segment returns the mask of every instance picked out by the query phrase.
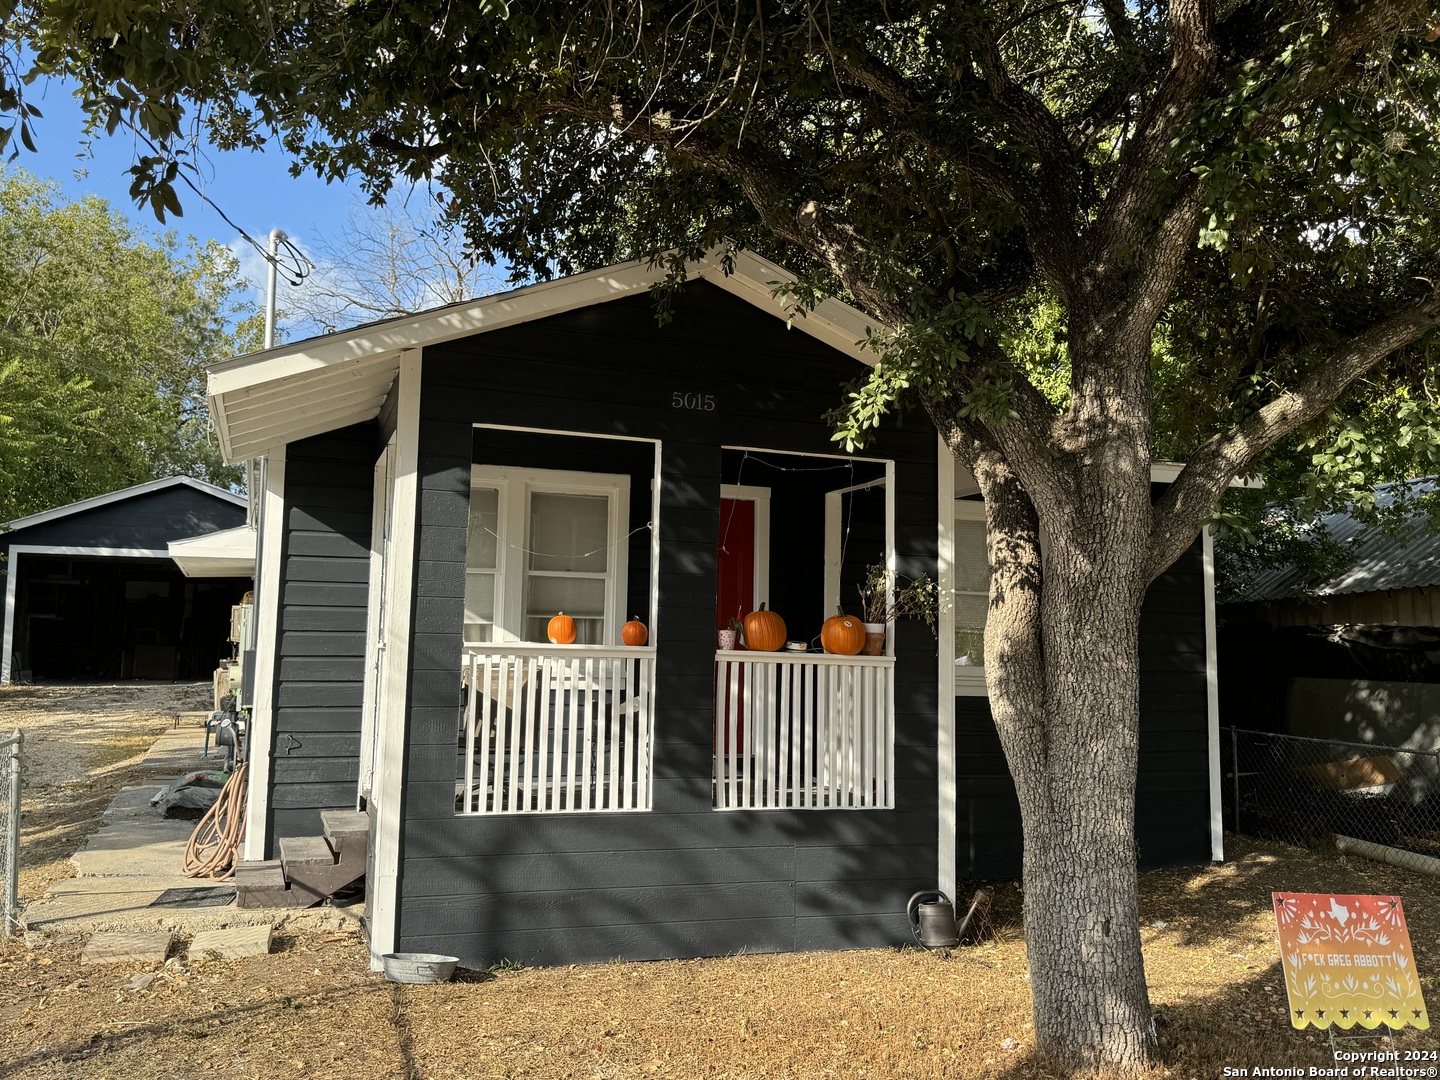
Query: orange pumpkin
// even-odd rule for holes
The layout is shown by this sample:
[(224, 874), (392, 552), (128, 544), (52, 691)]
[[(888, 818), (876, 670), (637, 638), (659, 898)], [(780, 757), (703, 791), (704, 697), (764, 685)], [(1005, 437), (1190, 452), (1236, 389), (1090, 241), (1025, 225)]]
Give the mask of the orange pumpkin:
[(865, 644), (866, 634), (863, 623), (857, 618), (842, 613), (826, 620), (822, 626), (821, 635), (821, 643), (826, 653), (841, 655), (858, 655)]
[(632, 616), (631, 620), (623, 625), (622, 632), (622, 641), (627, 646), (644, 646), (648, 639), (648, 630), (644, 623), (636, 616)]
[(784, 647), (786, 640), (786, 627), (782, 618), (775, 612), (766, 610), (766, 606), (762, 603), (759, 611), (751, 612), (744, 617), (743, 622), (746, 647), (753, 651), (779, 651)]
[(561, 612), (554, 617), (550, 619), (547, 625), (547, 635), (550, 642), (557, 644), (570, 644), (575, 641), (577, 634), (574, 619)]

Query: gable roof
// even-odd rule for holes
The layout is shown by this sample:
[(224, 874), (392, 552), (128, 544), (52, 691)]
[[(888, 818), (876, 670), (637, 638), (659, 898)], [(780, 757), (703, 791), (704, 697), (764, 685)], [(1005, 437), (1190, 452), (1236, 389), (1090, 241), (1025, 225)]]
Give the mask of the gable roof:
[[(1334, 540), (1349, 547), (1355, 559), (1350, 568), (1313, 589), (1304, 589), (1300, 571), (1288, 564), (1263, 573), (1245, 590), (1244, 601), (1274, 601), (1304, 595), (1326, 596), (1440, 585), (1440, 532), (1434, 531), (1428, 511), (1421, 508), (1396, 529), (1379, 528), (1342, 512), (1321, 517), (1313, 526), (1329, 533)], [(1380, 485), (1375, 488), (1376, 504), (1382, 508), (1392, 505), (1399, 494), (1414, 496), (1432, 495), (1437, 491), (1437, 477), (1432, 476), (1401, 483)]]
[(178, 486), (185, 486), (241, 507), (247, 507), (246, 499), (209, 483), (185, 476), (174, 476), (151, 481), (75, 502), (8, 522), (0, 525), (0, 533), (8, 533), (140, 496)]
[[(210, 368), (208, 391), (210, 410), (226, 462), (258, 457), (281, 445), (375, 417), (380, 411), (398, 374), (400, 357), (405, 351), (507, 327), (649, 291), (660, 273), (648, 262), (640, 260), (287, 344), (227, 361)], [(786, 321), (794, 314), (783, 296), (774, 296), (776, 287), (794, 281), (794, 275), (749, 251), (735, 254), (732, 272), (726, 274), (719, 259), (708, 258), (687, 265), (687, 278), (704, 280)], [(831, 297), (792, 324), (797, 329), (861, 363), (872, 365), (879, 358), (862, 345), (875, 322), (863, 313)]]

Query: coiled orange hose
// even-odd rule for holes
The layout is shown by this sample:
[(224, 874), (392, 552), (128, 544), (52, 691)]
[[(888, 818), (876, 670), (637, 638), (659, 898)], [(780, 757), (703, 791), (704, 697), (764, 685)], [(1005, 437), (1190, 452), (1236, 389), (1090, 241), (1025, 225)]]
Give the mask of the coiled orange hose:
[(246, 776), (249, 763), (241, 763), (232, 774), (214, 804), (201, 819), (187, 843), (181, 871), (187, 877), (207, 877), (215, 882), (234, 878), (239, 847), (244, 834), (246, 797)]

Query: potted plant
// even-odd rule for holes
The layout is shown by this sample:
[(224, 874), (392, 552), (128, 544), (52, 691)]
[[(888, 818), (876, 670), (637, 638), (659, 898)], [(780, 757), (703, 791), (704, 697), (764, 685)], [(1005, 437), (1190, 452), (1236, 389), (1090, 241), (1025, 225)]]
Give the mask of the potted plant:
[(718, 648), (722, 651), (731, 651), (736, 650), (742, 628), (742, 624), (738, 618), (732, 616), (721, 629), (717, 630)]
[(901, 616), (924, 620), (932, 634), (936, 633), (938, 614), (938, 588), (928, 574), (917, 578), (905, 578), (888, 570), (882, 563), (867, 566), (863, 580), (857, 587), (861, 600), (862, 618), (865, 624), (866, 643), (862, 650), (863, 655), (883, 655), (888, 624)]

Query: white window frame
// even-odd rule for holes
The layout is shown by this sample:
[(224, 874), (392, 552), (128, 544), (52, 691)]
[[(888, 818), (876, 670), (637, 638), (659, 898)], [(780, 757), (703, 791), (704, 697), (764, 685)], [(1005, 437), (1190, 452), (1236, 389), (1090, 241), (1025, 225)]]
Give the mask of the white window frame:
[(581, 495), (601, 495), (609, 498), (607, 541), (612, 553), (605, 576), (606, 588), (601, 646), (618, 645), (620, 630), (625, 620), (624, 606), (628, 587), (628, 551), (624, 543), (628, 532), (630, 479), (629, 475), (510, 467), (475, 464), (471, 470), (471, 492), (480, 487), (498, 489), (497, 540), (495, 607), (492, 628), (492, 643), (524, 642), (525, 587), (530, 571), (523, 554), (529, 545), (530, 497), (534, 492)]
[[(845, 603), (840, 594), (840, 582), (844, 542), (844, 523), (842, 519), (843, 495), (879, 487), (887, 488), (889, 471), (886, 476), (872, 481), (827, 491), (824, 498), (825, 529), (824, 538), (824, 558), (825, 562), (824, 585), (825, 604), (822, 620), (835, 614)], [(894, 562), (890, 538), (893, 531), (889, 501), (887, 497), (886, 544), (885, 559), (887, 567), (893, 568)]]
[[(955, 665), (953, 663), (955, 694), (959, 696), (988, 696), (984, 665)], [(986, 517), (984, 501), (957, 499), (954, 503), (953, 522), (985, 522)], [(954, 598), (957, 593), (952, 570), (952, 579), (950, 585), (950, 602), (954, 607)], [(957, 528), (952, 534), (952, 546), (958, 549), (959, 533)], [(952, 620), (951, 633), (953, 654), (953, 638), (955, 626)]]

